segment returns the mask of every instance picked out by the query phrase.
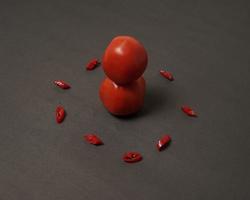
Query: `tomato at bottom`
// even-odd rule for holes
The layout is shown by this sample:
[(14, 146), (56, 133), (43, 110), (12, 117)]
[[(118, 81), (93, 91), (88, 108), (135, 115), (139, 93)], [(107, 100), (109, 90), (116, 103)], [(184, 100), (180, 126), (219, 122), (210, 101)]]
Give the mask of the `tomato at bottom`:
[(139, 111), (142, 107), (144, 102), (145, 90), (145, 81), (143, 77), (141, 77), (135, 81), (131, 83), (126, 85), (120, 86), (116, 84), (111, 80), (109, 78), (105, 78), (100, 87), (99, 93), (101, 101), (108, 111), (114, 115), (120, 116), (124, 116), (131, 115)]

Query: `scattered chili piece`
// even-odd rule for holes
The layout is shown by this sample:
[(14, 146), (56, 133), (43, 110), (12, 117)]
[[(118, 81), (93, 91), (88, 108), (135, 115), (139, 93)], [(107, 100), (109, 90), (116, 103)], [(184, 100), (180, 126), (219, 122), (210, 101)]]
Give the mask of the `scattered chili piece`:
[(95, 145), (100, 145), (104, 144), (100, 138), (94, 134), (86, 134), (85, 136), (84, 134), (84, 139), (89, 143)]
[(87, 63), (86, 69), (88, 70), (92, 70), (96, 68), (100, 63), (98, 60), (98, 59), (95, 58), (91, 60)]
[(193, 109), (188, 106), (182, 106), (181, 108), (183, 112), (189, 116), (193, 117), (197, 117), (197, 115), (194, 111)]
[(56, 80), (55, 79), (54, 84), (63, 89), (69, 89), (70, 87), (70, 85), (64, 81), (62, 80)]
[(156, 145), (159, 151), (161, 151), (165, 149), (169, 144), (171, 141), (171, 137), (168, 135), (164, 135), (157, 143), (157, 145)]
[(123, 160), (128, 163), (133, 163), (138, 162), (142, 160), (142, 157), (140, 153), (136, 152), (126, 152), (123, 156)]
[(58, 106), (56, 109), (56, 119), (57, 123), (62, 123), (65, 117), (65, 111), (63, 107), (62, 106)]
[(164, 70), (160, 70), (160, 74), (164, 77), (170, 81), (173, 81), (174, 79), (174, 78), (171, 72)]

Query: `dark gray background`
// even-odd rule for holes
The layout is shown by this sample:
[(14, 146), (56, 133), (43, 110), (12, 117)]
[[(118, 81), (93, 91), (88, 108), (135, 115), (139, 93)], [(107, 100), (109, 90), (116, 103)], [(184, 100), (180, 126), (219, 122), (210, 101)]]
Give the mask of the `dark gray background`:
[[(250, 52), (249, 1), (129, 1), (125, 0), (121, 1), (50, 1), (18, 1), (1, 1), (0, 8), (0, 167), (0, 200), (57, 200), (80, 199), (91, 200), (100, 199), (114, 200), (141, 199), (145, 200), (162, 199), (209, 200), (213, 199), (242, 200), (249, 200), (249, 171), (250, 89)], [(145, 76), (147, 83), (147, 95), (144, 109), (137, 117), (122, 119), (112, 117), (102, 106), (98, 97), (98, 87), (104, 76), (101, 67), (91, 72), (85, 71), (85, 62), (94, 57), (100, 58), (109, 41), (115, 36), (125, 34), (135, 36), (145, 45), (149, 55), (149, 63)], [(86, 144), (81, 138), (85, 132), (97, 132), (104, 141), (106, 145), (97, 147)], [(121, 158), (124, 152), (132, 150), (142, 152), (144, 161), (132, 165), (124, 163)], [(155, 149), (155, 142), (163, 133), (169, 133), (173, 139), (172, 145), (165, 151), (160, 153)], [(62, 104), (68, 112), (67, 117), (62, 125), (55, 124), (54, 113), (57, 104)], [(192, 106), (200, 115), (196, 119), (185, 116), (179, 109), (184, 104)], [(55, 87), (52, 82), (55, 79), (64, 79), (72, 85), (72, 90), (63, 91)], [(159, 70), (166, 66), (175, 76), (176, 80), (172, 83), (159, 76)]]

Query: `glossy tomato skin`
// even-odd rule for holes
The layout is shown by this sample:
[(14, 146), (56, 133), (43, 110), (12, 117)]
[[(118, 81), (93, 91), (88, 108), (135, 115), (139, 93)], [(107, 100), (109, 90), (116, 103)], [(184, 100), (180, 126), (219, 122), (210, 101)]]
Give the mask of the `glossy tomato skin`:
[(136, 80), (142, 75), (146, 68), (148, 60), (147, 52), (141, 43), (134, 38), (129, 36), (119, 36), (114, 38), (105, 50), (102, 62), (104, 71), (107, 76), (118, 85), (124, 85)]
[(140, 77), (139, 79), (125, 86), (120, 86), (116, 84), (111, 80), (109, 78), (105, 78), (100, 87), (99, 94), (101, 100), (103, 104), (109, 112), (115, 115), (120, 116), (124, 116), (131, 115), (137, 112), (142, 108), (144, 100), (145, 90), (145, 81), (143, 77)]

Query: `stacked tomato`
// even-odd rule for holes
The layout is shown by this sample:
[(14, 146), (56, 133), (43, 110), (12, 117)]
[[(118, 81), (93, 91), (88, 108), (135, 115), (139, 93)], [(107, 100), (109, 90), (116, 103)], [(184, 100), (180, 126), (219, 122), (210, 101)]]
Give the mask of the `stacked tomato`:
[(146, 68), (148, 60), (147, 53), (145, 49), (141, 43), (134, 38), (129, 36), (119, 36), (114, 38), (105, 50), (102, 62), (104, 71), (107, 76), (101, 84), (99, 92), (100, 98), (103, 104), (109, 112), (115, 115), (121, 116), (130, 115), (135, 113), (140, 110), (143, 105), (145, 92), (145, 81), (142, 75)]

